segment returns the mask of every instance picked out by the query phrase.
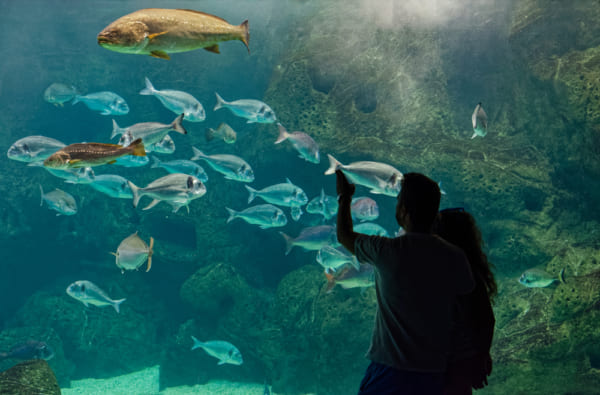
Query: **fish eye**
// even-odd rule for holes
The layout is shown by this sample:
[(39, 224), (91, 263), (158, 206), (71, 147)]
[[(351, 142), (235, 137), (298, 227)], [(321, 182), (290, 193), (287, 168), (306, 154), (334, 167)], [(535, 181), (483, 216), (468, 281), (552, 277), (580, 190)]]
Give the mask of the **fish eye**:
[(85, 292), (85, 285), (81, 285), (80, 288), (81, 291), (84, 292)]
[(22, 149), (27, 152), (29, 152), (30, 149), (29, 148), (27, 144), (23, 144)]

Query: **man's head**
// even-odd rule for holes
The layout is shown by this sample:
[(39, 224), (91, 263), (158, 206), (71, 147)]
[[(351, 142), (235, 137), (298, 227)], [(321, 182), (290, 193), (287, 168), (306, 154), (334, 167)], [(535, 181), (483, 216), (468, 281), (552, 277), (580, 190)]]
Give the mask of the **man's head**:
[(396, 217), (398, 223), (408, 231), (413, 232), (429, 233), (438, 212), (441, 195), (438, 184), (424, 175), (419, 173), (406, 173), (403, 177), (401, 190), (397, 198)]

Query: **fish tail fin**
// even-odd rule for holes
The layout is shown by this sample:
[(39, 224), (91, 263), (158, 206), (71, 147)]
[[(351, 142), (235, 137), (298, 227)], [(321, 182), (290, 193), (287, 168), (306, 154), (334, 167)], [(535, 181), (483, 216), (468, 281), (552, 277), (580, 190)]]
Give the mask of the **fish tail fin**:
[(471, 139), (473, 139), (478, 136), (478, 135), (475, 131), (471, 137)]
[(249, 192), (248, 203), (249, 204), (253, 201), (256, 196), (256, 192), (258, 192), (253, 188), (247, 185), (244, 185), (245, 187), (248, 191)]
[(217, 102), (215, 106), (213, 111), (215, 111), (219, 109), (224, 107), (226, 103), (220, 95), (216, 92), (215, 93)]
[(150, 237), (149, 251), (148, 254), (148, 260), (146, 272), (147, 272), (151, 269), (153, 250), (154, 242), (154, 238), (152, 237)]
[(249, 54), (250, 54), (249, 43), (250, 36), (249, 35), (249, 24), (248, 20), (243, 21), (239, 26), (240, 27), (242, 31), (242, 35), (240, 39), (245, 45), (247, 48)]
[(229, 214), (229, 218), (227, 219), (227, 223), (228, 223), (235, 219), (236, 217), (237, 212), (234, 210), (227, 207), (226, 206), (226, 210), (227, 210)]
[(124, 302), (127, 299), (125, 298), (118, 300), (113, 302), (113, 306), (116, 312), (119, 313), (120, 313), (120, 304)]
[(74, 105), (78, 103), (79, 101), (80, 103), (80, 97), (81, 97), (80, 95), (76, 95), (72, 100), (72, 105)]
[(150, 81), (146, 76), (145, 78), (145, 83), (146, 87), (139, 92), (140, 95), (153, 95), (155, 91), (155, 89)]
[(130, 181), (127, 181), (128, 184), (130, 189), (131, 189), (133, 197), (133, 204), (134, 208), (137, 207), (138, 204), (141, 196), (140, 197), (139, 191), (139, 187), (138, 187)]
[(191, 336), (192, 339), (194, 343), (191, 349), (192, 350), (202, 347), (202, 345), (203, 343), (193, 336)]
[(152, 156), (151, 158), (153, 162), (151, 166), (151, 168), (156, 168), (160, 167), (161, 161), (156, 156)]
[(119, 126), (115, 120), (113, 119), (112, 121), (113, 125), (113, 129), (110, 138), (112, 139), (118, 135), (118, 134), (122, 134), (121, 128)]
[(42, 187), (40, 183), (39, 185), (41, 196), (40, 206), (44, 205), (43, 204), (44, 192)]
[(294, 246), (294, 242), (293, 244), (294, 239), (283, 232), (279, 232), (282, 236), (284, 239), (286, 243), (286, 248), (285, 255), (288, 255)]
[(192, 161), (206, 158), (206, 155), (200, 150), (195, 147), (192, 146), (192, 149), (194, 153), (193, 157), (191, 159)]
[(210, 128), (209, 127), (206, 131), (205, 136), (206, 140), (209, 141), (213, 140), (214, 138), (214, 134), (217, 132), (214, 129)]
[(279, 135), (276, 141), (275, 140), (275, 144), (278, 144), (286, 140), (289, 136), (286, 129), (285, 128), (281, 123), (278, 123), (279, 133)]
[(335, 280), (334, 276), (326, 271), (324, 273), (327, 279), (327, 282), (326, 293), (330, 293), (335, 286), (336, 283)]
[(187, 130), (183, 127), (182, 123), (185, 114), (180, 114), (173, 122), (171, 126), (172, 126), (173, 130), (174, 130), (179, 133), (184, 135), (187, 134)]
[(131, 150), (131, 151), (130, 155), (137, 156), (146, 156), (146, 153), (143, 142), (141, 138), (138, 138), (130, 144), (127, 148)]
[(564, 271), (565, 273), (565, 268), (562, 268), (560, 272), (559, 273), (558, 278), (561, 283), (563, 284), (567, 283), (565, 281)]
[(330, 167), (326, 170), (324, 174), (327, 175), (334, 174), (337, 169), (342, 165), (339, 161), (332, 156), (333, 155), (328, 154), (329, 164), (330, 162)]

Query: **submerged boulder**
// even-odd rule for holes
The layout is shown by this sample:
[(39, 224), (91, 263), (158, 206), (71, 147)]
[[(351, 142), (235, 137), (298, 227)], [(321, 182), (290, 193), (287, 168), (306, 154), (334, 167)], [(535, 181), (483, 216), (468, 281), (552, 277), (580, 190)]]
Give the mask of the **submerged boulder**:
[(45, 360), (29, 360), (21, 363), (5, 371), (0, 373), (0, 393), (5, 394), (34, 395), (42, 394), (51, 395), (60, 395), (61, 391), (54, 373)]

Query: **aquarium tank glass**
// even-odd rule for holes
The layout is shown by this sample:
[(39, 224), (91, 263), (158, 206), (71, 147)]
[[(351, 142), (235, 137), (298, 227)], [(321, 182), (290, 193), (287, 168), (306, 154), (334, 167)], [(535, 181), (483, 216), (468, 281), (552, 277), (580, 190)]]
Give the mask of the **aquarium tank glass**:
[[(462, 207), (476, 218), (499, 289), (493, 305), (496, 322), (492, 346), (493, 372), (481, 394), (599, 394), (600, 388), (600, 6), (599, 1), (505, 0), (89, 0), (0, 0), (0, 144), (6, 154), (0, 160), (0, 388), (11, 380), (12, 368), (32, 359), (46, 360), (63, 394), (354, 394), (364, 374), (377, 303), (373, 277), (355, 270), (359, 265), (336, 240), (336, 169), (366, 161), (393, 168), (393, 177), (356, 181), (354, 224), (361, 232), (399, 237), (395, 216), (397, 186), (403, 174), (418, 171), (438, 182), (442, 191), (440, 208)], [(414, 285), (427, 288), (432, 282), (422, 277)]]

